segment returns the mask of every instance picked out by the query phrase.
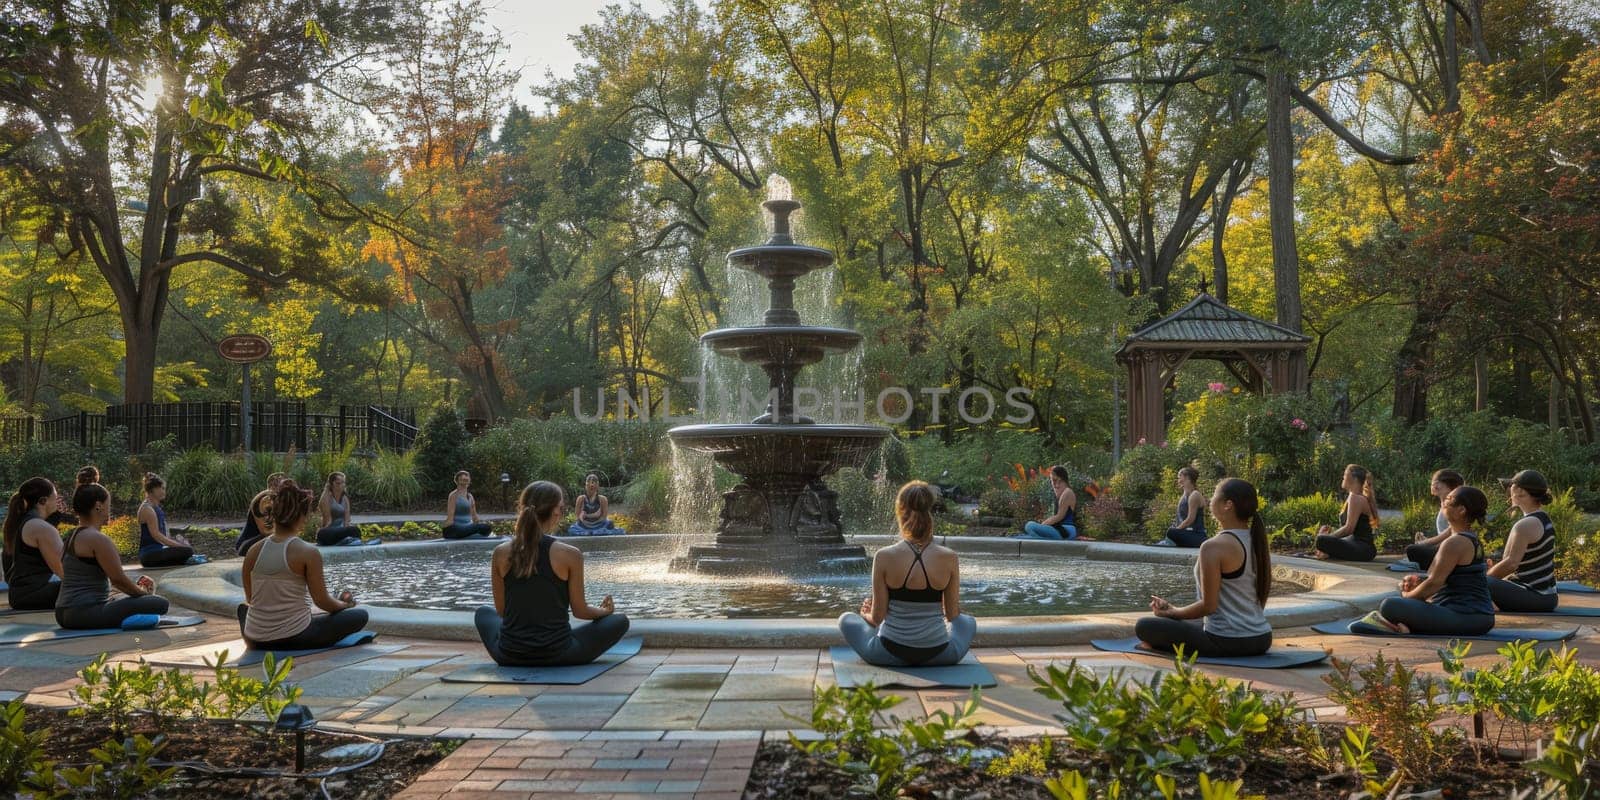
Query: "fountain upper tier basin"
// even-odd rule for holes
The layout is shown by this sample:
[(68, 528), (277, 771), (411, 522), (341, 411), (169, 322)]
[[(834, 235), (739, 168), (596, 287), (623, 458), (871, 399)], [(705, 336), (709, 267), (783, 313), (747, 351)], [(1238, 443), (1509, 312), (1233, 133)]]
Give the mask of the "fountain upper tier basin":
[(794, 244), (763, 244), (730, 251), (727, 257), (728, 263), (732, 266), (750, 271), (769, 279), (801, 277), (813, 271), (825, 268), (834, 262), (834, 254), (826, 249)]
[(798, 424), (704, 424), (675, 427), (667, 433), (677, 446), (712, 455), (716, 461), (737, 474), (748, 476), (756, 474), (823, 477), (842, 467), (864, 467), (889, 432), (886, 428), (863, 425)]
[(744, 362), (760, 366), (785, 365), (800, 366), (814, 364), (827, 355), (852, 351), (862, 340), (861, 334), (849, 329), (801, 325), (767, 325), (713, 330), (701, 336), (701, 343), (720, 354), (735, 357)]

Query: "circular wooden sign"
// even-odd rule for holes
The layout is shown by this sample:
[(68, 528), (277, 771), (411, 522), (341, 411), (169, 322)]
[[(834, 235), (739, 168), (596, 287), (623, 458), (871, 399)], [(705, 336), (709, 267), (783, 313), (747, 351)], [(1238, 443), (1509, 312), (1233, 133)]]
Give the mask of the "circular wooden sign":
[(262, 336), (254, 334), (238, 334), (225, 337), (218, 342), (217, 347), (218, 355), (231, 362), (244, 364), (258, 362), (270, 356), (272, 349), (270, 341)]

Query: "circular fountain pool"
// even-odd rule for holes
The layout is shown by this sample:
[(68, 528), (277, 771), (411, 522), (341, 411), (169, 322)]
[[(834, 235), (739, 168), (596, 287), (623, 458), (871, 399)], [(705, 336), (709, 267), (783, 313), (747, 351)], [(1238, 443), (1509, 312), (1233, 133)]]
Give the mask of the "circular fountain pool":
[[(857, 608), (870, 589), (869, 576), (814, 576), (801, 579), (790, 576), (721, 577), (667, 571), (673, 549), (646, 546), (639, 549), (590, 551), (585, 560), (585, 588), (591, 603), (613, 594), (618, 610), (635, 617), (691, 619), (829, 617)], [(962, 608), (978, 617), (1013, 616), (1025, 617), (1140, 610), (1147, 607), (1151, 593), (1180, 600), (1193, 595), (1193, 575), (1187, 567), (1169, 564), (1089, 560), (1075, 557), (1046, 558), (975, 554), (962, 556)], [(490, 549), (483, 547), (327, 565), (329, 589), (351, 588), (364, 603), (416, 609), (469, 611), (492, 601), (489, 580)], [(1297, 593), (1308, 587), (1278, 580), (1274, 595)]]

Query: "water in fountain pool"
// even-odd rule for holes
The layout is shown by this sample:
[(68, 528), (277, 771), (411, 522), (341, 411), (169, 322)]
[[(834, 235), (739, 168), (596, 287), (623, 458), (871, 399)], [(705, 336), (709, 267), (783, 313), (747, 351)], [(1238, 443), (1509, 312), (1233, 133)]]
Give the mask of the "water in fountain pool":
[[(647, 551), (586, 553), (586, 591), (592, 603), (611, 593), (619, 610), (634, 616), (682, 618), (829, 617), (858, 608), (870, 585), (867, 576), (794, 578), (780, 576), (744, 578), (717, 577), (667, 571), (670, 552), (655, 547)], [(977, 616), (1042, 616), (1146, 609), (1152, 593), (1183, 603), (1193, 599), (1193, 577), (1189, 568), (1170, 565), (1099, 561), (1075, 558), (1041, 559), (962, 555), (962, 608)], [(353, 589), (365, 604), (437, 610), (470, 610), (492, 601), (489, 574), (490, 549), (484, 548), (327, 565), (329, 587)], [(1274, 595), (1303, 591), (1303, 586), (1280, 582), (1274, 585)]]

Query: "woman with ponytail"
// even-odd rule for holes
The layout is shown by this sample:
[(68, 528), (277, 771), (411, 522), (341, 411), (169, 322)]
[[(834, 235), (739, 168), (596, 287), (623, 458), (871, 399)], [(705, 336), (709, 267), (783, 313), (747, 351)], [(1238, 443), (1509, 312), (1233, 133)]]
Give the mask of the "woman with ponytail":
[(140, 564), (146, 568), (172, 567), (187, 563), (194, 555), (194, 550), (186, 538), (169, 533), (163, 505), (167, 492), (163, 478), (157, 474), (147, 472), (143, 484), (146, 497), (136, 513), (140, 524), (140, 547), (138, 554)]
[[(70, 497), (58, 500), (56, 510), (46, 518), (50, 525), (59, 528), (62, 524), (77, 525), (78, 520), (68, 507), (70, 503)], [(80, 487), (100, 482), (100, 474), (97, 467), (90, 465), (80, 469), (76, 475), (73, 491)]]
[(1439, 546), (1426, 575), (1408, 575), (1400, 582), (1401, 596), (1385, 599), (1377, 611), (1349, 625), (1352, 633), (1406, 633), (1463, 636), (1481, 635), (1494, 627), (1495, 617), (1483, 547), (1474, 529), (1485, 521), (1488, 502), (1484, 492), (1470, 486), (1462, 486), (1447, 494), (1442, 506), (1450, 526), (1450, 534)]
[(1348, 493), (1344, 511), (1339, 516), (1340, 525), (1336, 530), (1324, 524), (1315, 540), (1317, 558), (1357, 562), (1370, 562), (1376, 557), (1374, 531), (1379, 525), (1372, 474), (1366, 468), (1350, 463), (1344, 473), (1341, 488)]
[(1198, 600), (1180, 608), (1157, 596), (1152, 596), (1150, 607), (1155, 616), (1138, 619), (1135, 629), (1137, 638), (1156, 650), (1171, 651), (1181, 645), (1188, 655), (1232, 657), (1259, 655), (1270, 649), (1273, 631), (1263, 615), (1272, 580), (1268, 536), (1259, 512), (1259, 499), (1254, 485), (1237, 478), (1220, 481), (1210, 501), (1210, 511), (1222, 530), (1201, 544), (1194, 568)]
[[(55, 617), (59, 626), (68, 629), (107, 629), (123, 627), (130, 617), (141, 616), (159, 617), (168, 611), (170, 605), (166, 599), (154, 594), (155, 584), (147, 574), (132, 581), (122, 569), (120, 555), (113, 541), (99, 529), (110, 518), (110, 494), (104, 487), (97, 483), (79, 487), (75, 492), (72, 505), (81, 523), (66, 540), (64, 547), (62, 583), (55, 607)], [(115, 600), (109, 599), (112, 585), (126, 596)], [(158, 620), (150, 620), (150, 624), (137, 627), (153, 627)]]
[[(551, 535), (565, 515), (565, 497), (560, 487), (548, 481), (536, 481), (521, 491), (513, 538), (494, 549), (491, 570), (494, 605), (477, 608), (475, 624), (486, 650), (497, 664), (504, 666), (576, 665), (590, 663), (619, 641), (629, 628), (627, 616), (615, 612), (613, 597), (606, 595), (598, 606), (588, 604), (583, 579), (584, 554), (574, 546), (555, 540)], [(569, 615), (591, 623), (573, 628), (568, 621)]]
[[(311, 492), (290, 479), (282, 479), (266, 505), (271, 517), (270, 533), (248, 549), (241, 572), (246, 601), (236, 608), (243, 637), (249, 647), (259, 650), (297, 650), (327, 647), (364, 628), (369, 618), (348, 590), (335, 599), (327, 592), (321, 551), (299, 537), (312, 510)], [(326, 613), (314, 614), (312, 605)]]
[(872, 569), (872, 594), (863, 603), (859, 613), (847, 612), (839, 617), (839, 627), (847, 643), (866, 662), (882, 666), (936, 666), (957, 664), (965, 657), (976, 631), (976, 620), (959, 609), (959, 560), (953, 550), (934, 544), (932, 511), (937, 497), (930, 484), (916, 480), (902, 486), (895, 502), (901, 542), (876, 551)]
[(13, 610), (45, 610), (54, 608), (60, 587), (63, 546), (59, 531), (45, 520), (61, 505), (55, 484), (43, 477), (33, 477), (23, 483), (10, 498), (3, 528), (3, 550), (0, 554), (0, 571), (8, 584), (8, 603)]

